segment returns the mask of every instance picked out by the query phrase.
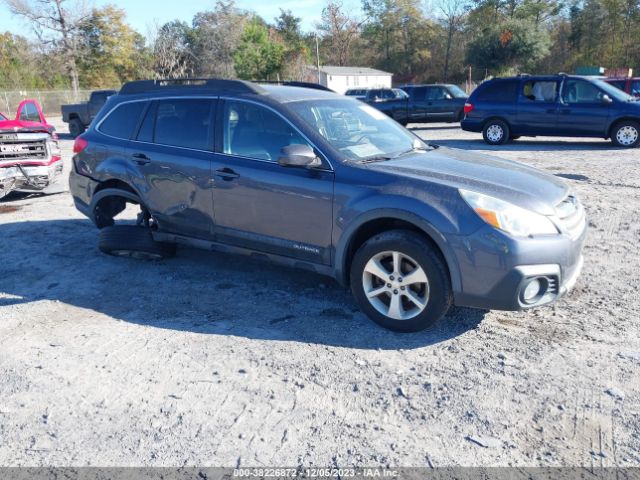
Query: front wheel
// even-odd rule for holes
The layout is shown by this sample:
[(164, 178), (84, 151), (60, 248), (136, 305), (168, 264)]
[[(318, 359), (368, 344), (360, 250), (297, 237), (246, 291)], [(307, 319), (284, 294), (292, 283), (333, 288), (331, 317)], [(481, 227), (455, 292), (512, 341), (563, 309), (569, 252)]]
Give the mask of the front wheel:
[(640, 145), (640, 124), (633, 121), (622, 121), (615, 126), (612, 132), (611, 139), (615, 146), (626, 148), (632, 148)]
[(355, 254), (351, 267), (351, 288), (355, 298), (364, 313), (375, 322), (387, 329), (400, 332), (415, 332), (428, 328), (445, 315), (451, 303), (451, 292), (449, 279), (446, 267), (440, 256), (426, 239), (417, 233), (401, 230), (395, 230), (382, 233), (373, 237), (363, 244)]
[(510, 131), (509, 127), (507, 123), (501, 120), (495, 119), (497, 120), (491, 120), (486, 123), (483, 129), (483, 137), (486, 143), (493, 145), (500, 145), (505, 143), (510, 137)]

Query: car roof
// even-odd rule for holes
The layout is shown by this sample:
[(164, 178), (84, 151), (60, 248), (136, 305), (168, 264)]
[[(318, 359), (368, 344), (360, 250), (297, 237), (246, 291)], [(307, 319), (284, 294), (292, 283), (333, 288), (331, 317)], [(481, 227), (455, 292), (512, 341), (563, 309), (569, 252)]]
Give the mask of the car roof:
[(290, 84), (283, 84), (268, 82), (250, 82), (239, 80), (217, 79), (180, 79), (178, 80), (145, 80), (129, 82), (123, 86), (117, 96), (119, 101), (125, 98), (135, 99), (189, 96), (233, 96), (260, 99), (269, 99), (278, 103), (287, 103), (306, 100), (344, 98), (344, 96), (332, 91), (321, 85), (301, 82), (290, 82)]
[(312, 88), (278, 85), (260, 85), (261, 88), (265, 90), (268, 95), (279, 103), (289, 103), (299, 101), (330, 99), (344, 99), (344, 96), (333, 92)]

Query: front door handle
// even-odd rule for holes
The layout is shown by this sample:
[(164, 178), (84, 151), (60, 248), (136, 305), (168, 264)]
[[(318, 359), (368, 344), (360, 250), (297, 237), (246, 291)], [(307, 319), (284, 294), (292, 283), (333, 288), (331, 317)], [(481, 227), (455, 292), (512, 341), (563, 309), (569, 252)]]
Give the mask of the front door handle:
[(225, 168), (219, 169), (214, 172), (215, 176), (219, 177), (226, 181), (229, 181), (238, 178), (240, 175), (233, 170), (233, 169), (226, 167)]
[(135, 153), (131, 155), (133, 156), (135, 162), (139, 165), (145, 165), (149, 163), (151, 161), (149, 157), (143, 153)]

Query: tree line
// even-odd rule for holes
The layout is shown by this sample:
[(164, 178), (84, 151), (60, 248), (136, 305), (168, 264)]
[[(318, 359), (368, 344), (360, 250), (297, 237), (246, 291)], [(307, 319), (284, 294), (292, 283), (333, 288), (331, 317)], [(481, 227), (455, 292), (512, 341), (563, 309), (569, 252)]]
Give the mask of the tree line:
[(394, 73), (396, 82), (464, 82), (470, 75), (476, 81), (491, 76), (521, 73), (543, 73), (570, 72), (579, 66), (629, 67), (640, 70), (640, 0), (571, 0), (563, 2), (547, 0), (434, 0), (426, 5), (423, 0), (362, 0), (360, 11), (354, 12), (338, 0), (326, 0), (319, 23), (309, 32), (302, 29), (302, 19), (290, 10), (282, 10), (277, 18), (265, 19), (253, 12), (241, 9), (231, 0), (218, 0), (211, 9), (197, 13), (190, 23), (178, 20), (151, 26), (145, 37), (128, 25), (125, 11), (113, 5), (91, 8), (82, 0), (1, 0), (14, 16), (26, 20), (35, 34), (28, 37), (9, 33), (0, 34), (0, 89), (114, 87), (130, 80), (145, 78), (215, 77), (273, 80), (308, 80), (310, 65), (320, 64), (344, 66), (370, 66)]

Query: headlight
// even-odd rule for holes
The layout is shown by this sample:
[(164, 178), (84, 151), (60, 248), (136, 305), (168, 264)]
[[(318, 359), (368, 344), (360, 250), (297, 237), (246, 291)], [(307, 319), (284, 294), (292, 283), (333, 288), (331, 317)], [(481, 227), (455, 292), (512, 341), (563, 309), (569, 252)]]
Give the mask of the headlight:
[(481, 218), (487, 223), (495, 227), (515, 236), (527, 236), (541, 234), (557, 234), (558, 230), (553, 223), (548, 217), (514, 205), (505, 201), (489, 196), (461, 189), (459, 191), (462, 197)]

